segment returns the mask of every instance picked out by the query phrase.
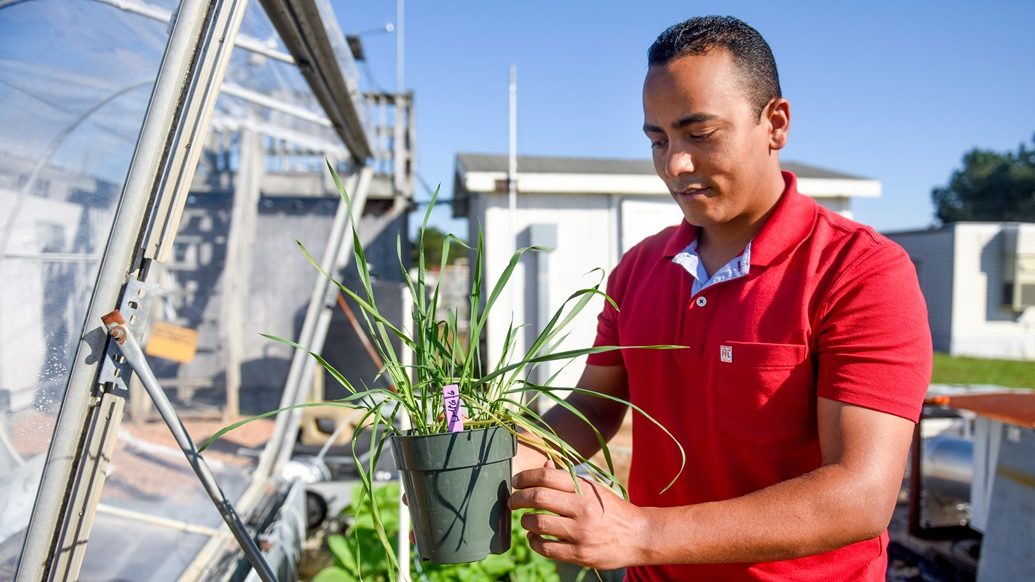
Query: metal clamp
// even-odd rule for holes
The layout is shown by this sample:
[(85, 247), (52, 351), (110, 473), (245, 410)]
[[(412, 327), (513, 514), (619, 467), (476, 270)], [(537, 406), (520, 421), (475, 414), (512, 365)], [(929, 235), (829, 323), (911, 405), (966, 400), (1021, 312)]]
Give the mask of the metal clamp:
[[(157, 295), (159, 288), (159, 284), (142, 281), (131, 277), (125, 288), (118, 312), (127, 324), (128, 328), (139, 334), (145, 330), (151, 313), (151, 304)], [(125, 395), (128, 391), (128, 381), (131, 367), (126, 358), (115, 342), (109, 342), (105, 352), (98, 382), (102, 385), (111, 385), (110, 391)]]

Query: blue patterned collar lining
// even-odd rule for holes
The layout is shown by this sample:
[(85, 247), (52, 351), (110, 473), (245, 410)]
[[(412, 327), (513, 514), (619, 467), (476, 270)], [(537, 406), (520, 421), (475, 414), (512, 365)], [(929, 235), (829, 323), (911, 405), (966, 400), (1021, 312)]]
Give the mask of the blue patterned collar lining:
[(695, 238), (685, 249), (674, 256), (672, 261), (681, 266), (694, 278), (692, 292), (694, 296), (705, 288), (723, 281), (731, 280), (748, 275), (750, 268), (751, 242), (747, 244), (742, 254), (734, 258), (709, 277), (697, 251), (697, 239)]

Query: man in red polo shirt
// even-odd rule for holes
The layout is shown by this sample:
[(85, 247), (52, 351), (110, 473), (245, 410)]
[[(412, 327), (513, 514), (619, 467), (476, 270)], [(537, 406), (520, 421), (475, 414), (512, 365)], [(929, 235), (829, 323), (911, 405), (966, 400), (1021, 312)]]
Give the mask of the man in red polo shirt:
[[(691, 18), (665, 31), (651, 47), (643, 93), (644, 129), (651, 143), (656, 170), (682, 211), (682, 222), (646, 239), (627, 252), (608, 280), (608, 291), (620, 308), (605, 307), (599, 318), (597, 345), (685, 345), (683, 351), (627, 350), (591, 355), (578, 385), (630, 400), (668, 428), (686, 453), (686, 468), (670, 488), (664, 489), (680, 468), (681, 455), (671, 438), (646, 419), (635, 417), (628, 502), (597, 485), (578, 495), (568, 473), (545, 466), (543, 455), (525, 446), (519, 451), (511, 505), (551, 511), (522, 518), (533, 549), (551, 558), (599, 568), (627, 567), (628, 580), (884, 580), (886, 529), (897, 498), (911, 436), (930, 377), (932, 351), (925, 307), (911, 262), (898, 246), (871, 230), (827, 210), (797, 192), (795, 175), (781, 171), (777, 153), (787, 142), (790, 119), (789, 101), (782, 98), (772, 52), (757, 31), (732, 17)], [(601, 398), (573, 394), (570, 401), (609, 439), (620, 427), (626, 408)], [(596, 437), (569, 411), (556, 407), (546, 416), (552, 427), (587, 456), (598, 450)]]

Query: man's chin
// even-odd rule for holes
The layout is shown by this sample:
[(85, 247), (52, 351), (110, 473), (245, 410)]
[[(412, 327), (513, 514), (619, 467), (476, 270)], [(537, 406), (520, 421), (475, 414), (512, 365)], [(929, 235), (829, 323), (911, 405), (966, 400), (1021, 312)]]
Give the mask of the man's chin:
[(702, 228), (707, 228), (713, 226), (722, 222), (722, 221), (708, 213), (695, 210), (687, 210), (686, 208), (682, 208), (684, 220), (691, 225)]

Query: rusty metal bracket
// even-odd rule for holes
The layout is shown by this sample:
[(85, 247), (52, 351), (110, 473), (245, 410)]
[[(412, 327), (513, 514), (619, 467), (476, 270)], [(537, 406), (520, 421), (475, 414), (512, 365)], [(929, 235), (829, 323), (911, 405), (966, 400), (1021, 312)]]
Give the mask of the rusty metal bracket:
[[(151, 304), (158, 295), (159, 284), (141, 281), (131, 276), (123, 294), (118, 310), (123, 316), (127, 324), (136, 337), (142, 337), (147, 327), (151, 312)], [(114, 342), (108, 342), (98, 381), (104, 392), (114, 392), (125, 396), (128, 392), (128, 382), (132, 368)]]

